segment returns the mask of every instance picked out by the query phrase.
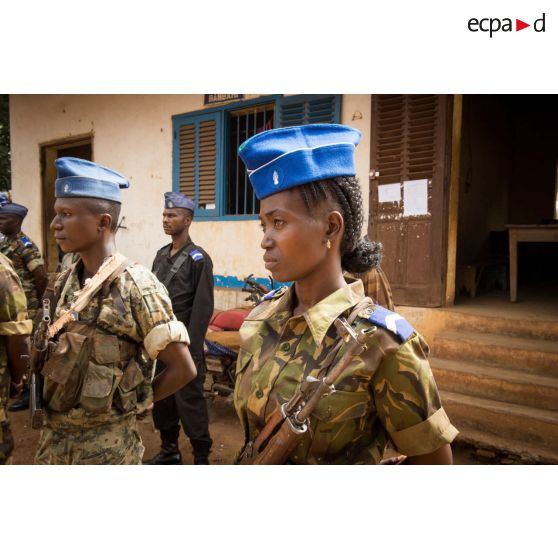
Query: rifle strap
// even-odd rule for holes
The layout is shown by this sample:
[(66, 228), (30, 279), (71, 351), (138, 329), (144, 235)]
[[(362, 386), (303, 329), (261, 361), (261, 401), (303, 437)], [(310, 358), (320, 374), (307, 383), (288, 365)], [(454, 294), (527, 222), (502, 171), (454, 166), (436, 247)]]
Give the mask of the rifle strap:
[[(106, 296), (113, 280), (119, 276), (132, 261), (117, 253), (113, 255), (112, 260), (107, 260), (90, 280), (90, 287), (87, 292), (83, 292), (87, 287), (82, 290), (82, 294), (78, 296), (72, 305), (49, 327), (48, 336), (50, 338), (54, 337), (68, 322), (73, 320), (75, 313), (79, 313), (104, 286), (103, 292)], [(69, 272), (64, 280), (64, 288), (69, 276)], [(55, 301), (57, 306), (59, 298)], [(59, 290), (63, 292), (65, 288)]]
[[(323, 362), (321, 367), (316, 378), (321, 379), (328, 373), (340, 350), (344, 343), (343, 339), (338, 339)], [(365, 297), (355, 306), (347, 318), (347, 322), (352, 325), (361, 310), (368, 306), (372, 305), (373, 301), (369, 297)], [(303, 375), (306, 377), (308, 372)]]
[(168, 288), (168, 286), (171, 280), (189, 256), (191, 254), (187, 250), (183, 250), (178, 256), (175, 261), (171, 268), (165, 277), (161, 282)]

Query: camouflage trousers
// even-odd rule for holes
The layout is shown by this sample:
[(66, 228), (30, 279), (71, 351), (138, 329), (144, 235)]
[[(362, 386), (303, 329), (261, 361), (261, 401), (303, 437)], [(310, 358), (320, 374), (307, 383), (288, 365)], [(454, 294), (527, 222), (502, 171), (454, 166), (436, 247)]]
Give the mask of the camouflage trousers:
[(0, 421), (0, 465), (5, 465), (11, 463), (11, 457), (14, 446), (14, 442), (13, 437), (8, 420)]
[(73, 426), (69, 428), (48, 424), (42, 429), (35, 460), (36, 464), (74, 464), (89, 465), (112, 464), (132, 465), (141, 464), (144, 451), (144, 447), (137, 429), (135, 416), (127, 416), (118, 421), (80, 428)]

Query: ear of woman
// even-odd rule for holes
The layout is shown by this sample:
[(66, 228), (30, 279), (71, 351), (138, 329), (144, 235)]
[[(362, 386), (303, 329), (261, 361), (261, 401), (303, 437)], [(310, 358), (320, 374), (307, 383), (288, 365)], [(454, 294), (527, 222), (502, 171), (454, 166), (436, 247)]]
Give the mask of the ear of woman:
[(335, 210), (333, 211), (329, 210), (327, 214), (327, 221), (326, 244), (329, 249), (334, 244), (336, 240), (340, 241), (343, 237), (344, 222), (343, 217), (339, 211)]

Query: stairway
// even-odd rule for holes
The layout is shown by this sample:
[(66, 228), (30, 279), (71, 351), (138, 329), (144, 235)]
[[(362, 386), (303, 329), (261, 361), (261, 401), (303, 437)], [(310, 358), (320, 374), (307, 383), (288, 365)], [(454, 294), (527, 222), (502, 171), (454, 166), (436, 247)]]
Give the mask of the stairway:
[(519, 456), (524, 462), (558, 463), (558, 321), (506, 318), (448, 311), (445, 329), (437, 333), (431, 343), (431, 364), (444, 407), (452, 422), (461, 431), (458, 439), (481, 448)]

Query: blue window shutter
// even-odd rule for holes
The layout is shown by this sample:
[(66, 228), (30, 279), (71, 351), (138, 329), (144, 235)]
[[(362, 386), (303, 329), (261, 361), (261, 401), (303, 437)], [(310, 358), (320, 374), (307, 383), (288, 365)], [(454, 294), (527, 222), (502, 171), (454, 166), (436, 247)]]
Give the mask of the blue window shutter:
[(173, 118), (173, 190), (178, 191), (193, 199), (196, 207), (195, 212), (196, 216), (219, 216), (220, 202), (220, 195), (222, 180), (221, 172), (222, 112), (193, 116), (181, 115)]
[(278, 111), (278, 119), (279, 127), (283, 127), (317, 123), (340, 123), (340, 115), (341, 95), (297, 95), (283, 97), (277, 101)]

